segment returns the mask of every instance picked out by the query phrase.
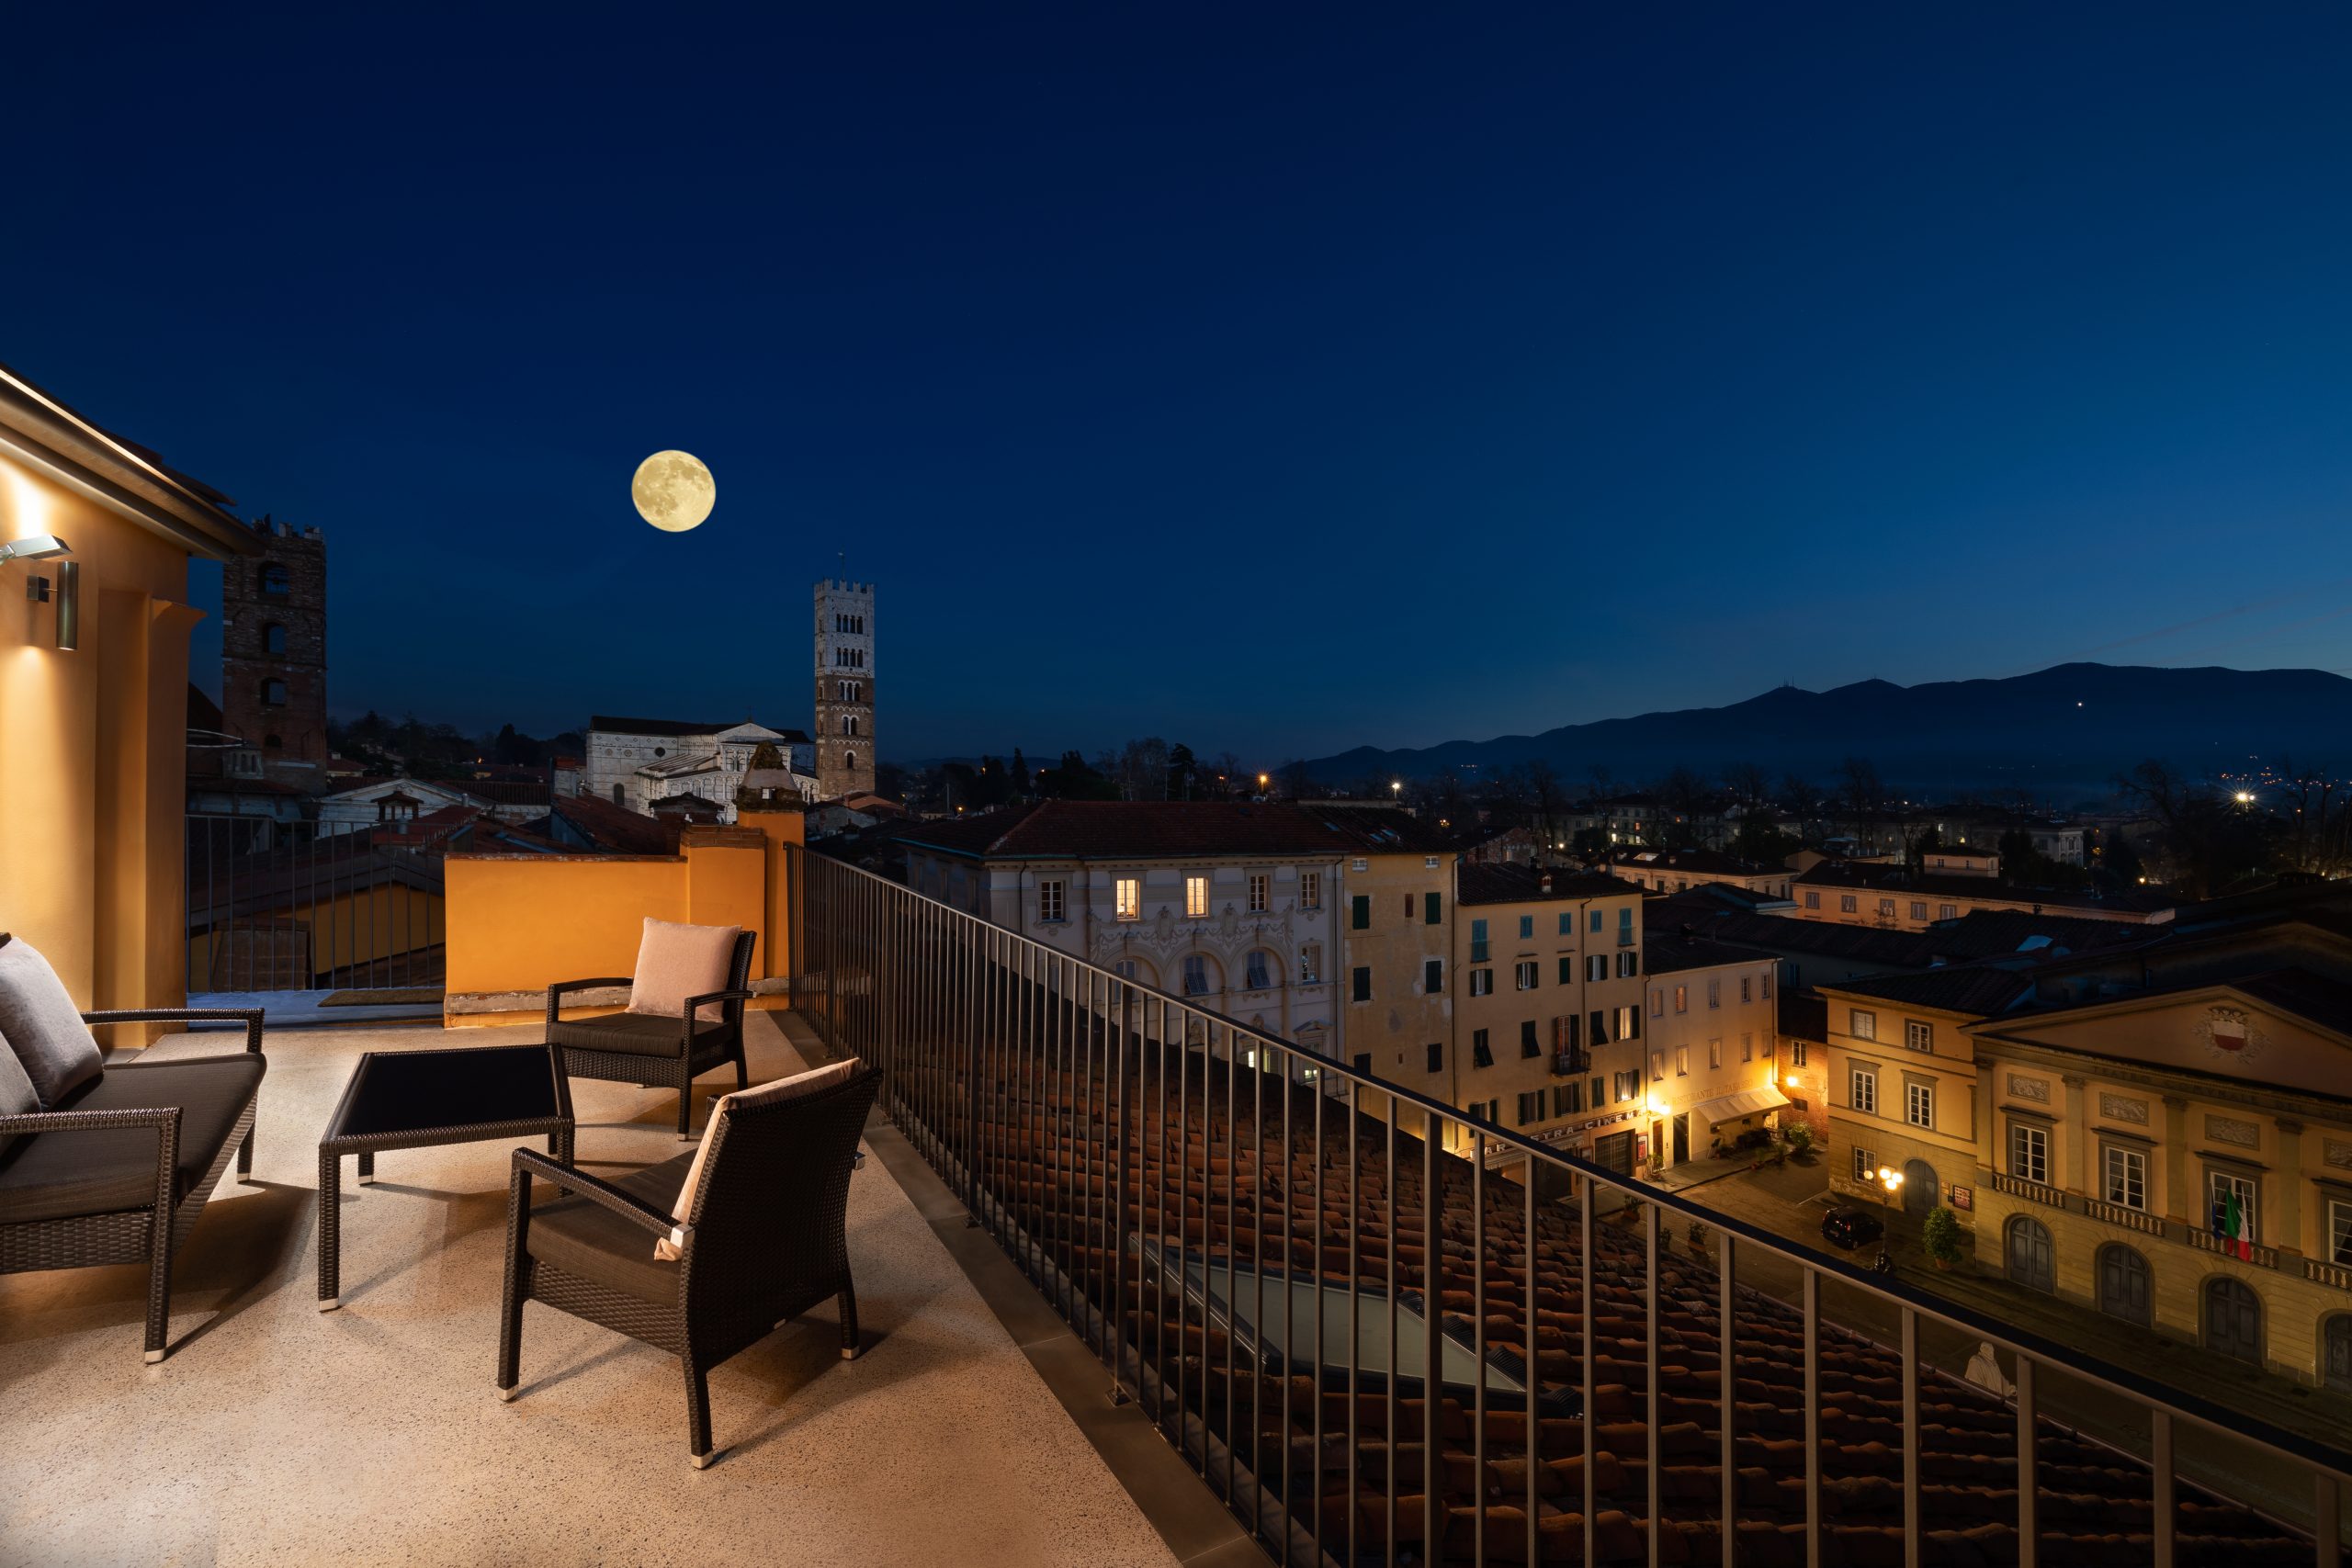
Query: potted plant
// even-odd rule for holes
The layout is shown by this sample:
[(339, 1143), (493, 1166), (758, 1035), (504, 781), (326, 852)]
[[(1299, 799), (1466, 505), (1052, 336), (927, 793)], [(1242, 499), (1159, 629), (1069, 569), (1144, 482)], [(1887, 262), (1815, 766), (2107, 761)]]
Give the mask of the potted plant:
[(1704, 1258), (1706, 1253), (1709, 1230), (1703, 1223), (1694, 1219), (1689, 1224), (1686, 1234), (1686, 1239), (1690, 1254), (1695, 1258)]
[(1924, 1249), (1939, 1269), (1948, 1269), (1960, 1260), (1962, 1254), (1962, 1230), (1954, 1210), (1939, 1204), (1930, 1212), (1923, 1225), (1922, 1241)]
[(1813, 1135), (1810, 1127), (1801, 1122), (1783, 1129), (1789, 1154), (1803, 1162), (1812, 1152)]

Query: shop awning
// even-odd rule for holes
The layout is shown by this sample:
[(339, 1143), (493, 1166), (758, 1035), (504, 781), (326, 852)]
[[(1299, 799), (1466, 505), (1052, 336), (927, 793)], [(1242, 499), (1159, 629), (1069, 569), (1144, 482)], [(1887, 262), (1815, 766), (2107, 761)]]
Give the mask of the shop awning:
[(1792, 1101), (1777, 1087), (1769, 1084), (1763, 1087), (1723, 1096), (1698, 1103), (1692, 1109), (1693, 1121), (1711, 1126), (1728, 1121), (1789, 1106)]

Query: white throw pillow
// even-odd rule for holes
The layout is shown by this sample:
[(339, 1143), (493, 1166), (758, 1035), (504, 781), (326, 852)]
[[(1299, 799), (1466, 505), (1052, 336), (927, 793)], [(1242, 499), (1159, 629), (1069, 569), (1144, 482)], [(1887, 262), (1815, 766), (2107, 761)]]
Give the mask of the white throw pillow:
[[(700, 926), (645, 919), (628, 1011), (677, 1019), (688, 998), (729, 988), (732, 954), (742, 928)], [(724, 1003), (709, 1003), (696, 1010), (702, 1021), (719, 1021)]]
[[(714, 1103), (707, 1128), (673, 1208), (673, 1218), (681, 1228), (689, 1222), (708, 1152), (722, 1118), (736, 1105), (763, 1106), (804, 1097), (847, 1080), (860, 1069), (860, 1059), (853, 1058), (723, 1096)], [(663, 1260), (677, 1260), (682, 1255), (683, 1231), (675, 1229), (655, 1243), (655, 1257)]]

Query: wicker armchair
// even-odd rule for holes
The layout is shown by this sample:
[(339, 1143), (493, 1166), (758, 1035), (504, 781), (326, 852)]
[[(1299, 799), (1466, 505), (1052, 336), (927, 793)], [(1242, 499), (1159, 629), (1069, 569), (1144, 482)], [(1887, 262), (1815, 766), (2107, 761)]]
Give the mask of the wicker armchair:
[[(773, 1106), (729, 1106), (709, 1132), (701, 1182), (685, 1225), (679, 1227), (671, 1213), (694, 1156), (686, 1153), (608, 1183), (523, 1148), (514, 1153), (496, 1386), (504, 1401), (516, 1397), (524, 1303), (533, 1299), (669, 1351), (681, 1359), (685, 1378), (691, 1461), (699, 1470), (712, 1461), (707, 1371), (829, 1296), (838, 1299), (843, 1359), (858, 1350), (856, 1305), (844, 1235), (846, 1200), (860, 1136), (878, 1088), (879, 1070), (865, 1067), (840, 1083)], [(528, 1201), (533, 1176), (559, 1188), (557, 1200), (534, 1209)], [(679, 1258), (657, 1259), (655, 1241), (676, 1233)]]
[[(677, 1090), (677, 1136), (683, 1141), (690, 1136), (693, 1078), (730, 1060), (735, 1066), (738, 1089), (748, 1087), (743, 1039), (743, 1005), (753, 994), (747, 988), (756, 933), (745, 931), (739, 936), (730, 960), (727, 989), (688, 998), (678, 1020), (629, 1011), (567, 1021), (559, 1016), (562, 996), (569, 991), (630, 986), (630, 976), (571, 979), (548, 987), (545, 1031), (560, 1069), (568, 1077), (583, 1077)], [(721, 1003), (722, 1017), (715, 1022), (695, 1017), (701, 1005)]]
[(146, 1262), (150, 1268), (144, 1337), (144, 1359), (160, 1362), (166, 1354), (170, 1281), (175, 1260), (235, 1151), (241, 1176), (250, 1176), (258, 1089), (267, 1065), (261, 1054), (262, 1010), (157, 1009), (84, 1012), (85, 1023), (237, 1021), (244, 1024), (245, 1048), (242, 1054), (109, 1063), (97, 1078), (67, 1094), (57, 1110), (0, 1117), (0, 1273)]

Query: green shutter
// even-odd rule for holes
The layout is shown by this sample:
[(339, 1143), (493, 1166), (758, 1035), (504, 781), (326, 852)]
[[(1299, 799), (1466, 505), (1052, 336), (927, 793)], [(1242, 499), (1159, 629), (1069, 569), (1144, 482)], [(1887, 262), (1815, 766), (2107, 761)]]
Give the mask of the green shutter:
[(1425, 895), (1425, 924), (1435, 926), (1442, 923), (1442, 894), (1430, 892)]
[(1370, 924), (1370, 897), (1365, 895), (1356, 895), (1351, 897), (1351, 924), (1353, 929), (1362, 930), (1368, 929)]

